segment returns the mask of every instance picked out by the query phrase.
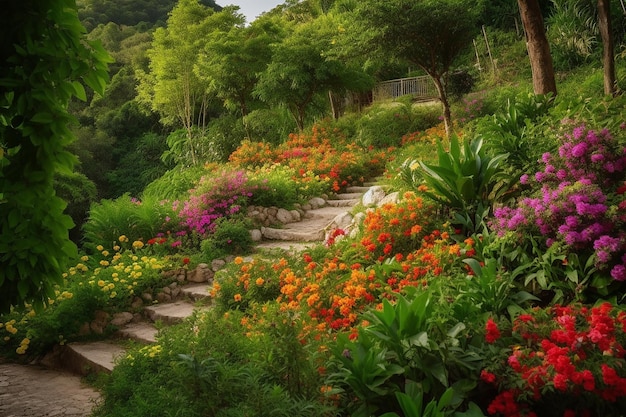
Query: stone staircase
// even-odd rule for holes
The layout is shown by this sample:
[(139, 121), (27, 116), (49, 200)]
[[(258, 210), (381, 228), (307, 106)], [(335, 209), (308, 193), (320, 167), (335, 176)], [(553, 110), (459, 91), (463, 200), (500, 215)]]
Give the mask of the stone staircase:
[[(42, 360), (42, 364), (54, 368), (66, 369), (80, 375), (87, 375), (92, 373), (111, 372), (118, 357), (124, 355), (130, 343), (152, 344), (157, 342), (158, 328), (181, 322), (196, 310), (210, 308), (210, 291), (212, 287), (212, 273), (206, 274), (208, 265), (203, 265), (203, 270), (188, 271), (183, 277), (177, 276), (178, 285), (173, 285), (169, 296), (162, 298), (156, 303), (144, 306), (141, 314), (121, 313), (113, 317), (112, 323), (117, 324), (119, 328), (112, 339), (97, 342), (71, 343), (65, 346), (58, 346)], [(261, 231), (264, 239), (256, 244), (257, 254), (269, 250), (279, 250), (291, 253), (323, 243), (327, 233), (338, 227), (343, 228), (349, 227), (354, 217), (350, 212), (358, 203), (365, 206), (378, 204), (384, 195), (383, 189), (371, 182), (359, 187), (349, 187), (345, 193), (338, 194), (326, 200), (320, 199), (306, 212), (300, 221), (284, 225), (282, 228), (263, 227)], [(211, 269), (216, 272), (221, 265), (211, 265)], [(195, 280), (191, 275), (205, 277)]]

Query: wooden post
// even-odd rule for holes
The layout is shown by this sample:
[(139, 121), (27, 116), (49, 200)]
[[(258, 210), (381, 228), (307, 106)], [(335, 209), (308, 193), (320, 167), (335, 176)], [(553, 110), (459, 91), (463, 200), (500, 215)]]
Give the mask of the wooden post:
[(491, 53), (490, 47), (485, 28), (484, 24), (482, 27), (482, 30), (484, 37), (487, 49), (488, 55), (490, 59), (491, 65), (492, 63), (492, 68), (495, 75), (497, 69)]
[(474, 47), (477, 61), (477, 67), (479, 72), (482, 72), (482, 68), (481, 65), (478, 51), (477, 46), (475, 39), (474, 38), (473, 43)]

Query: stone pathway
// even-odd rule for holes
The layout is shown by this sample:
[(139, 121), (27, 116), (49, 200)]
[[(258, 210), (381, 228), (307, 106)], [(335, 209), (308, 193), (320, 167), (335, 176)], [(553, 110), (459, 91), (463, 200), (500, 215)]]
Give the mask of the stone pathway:
[(84, 384), (78, 376), (66, 372), (52, 370), (37, 366), (10, 364), (0, 364), (0, 417), (51, 417), (55, 416), (82, 417), (89, 416), (93, 407), (100, 397), (98, 391)]
[[(91, 372), (111, 372), (115, 358), (125, 352), (115, 341), (90, 343), (75, 343), (65, 347), (59, 352), (52, 352), (44, 362), (56, 368), (60, 366), (73, 373), (35, 366), (0, 363), (0, 417), (16, 417), (89, 416), (93, 407), (100, 397), (98, 391), (81, 382), (81, 376)], [(374, 191), (384, 194), (379, 187), (368, 187), (354, 187), (351, 191), (332, 200), (328, 200), (326, 206), (311, 211), (309, 216), (300, 222), (287, 225), (282, 229), (265, 228), (264, 232), (270, 240), (266, 240), (257, 244), (257, 250), (272, 250), (297, 251), (323, 242), (325, 231), (338, 226), (337, 222), (342, 220), (341, 213), (348, 213), (353, 206), (361, 202), (367, 204), (365, 198)], [(197, 301), (209, 297), (210, 283), (190, 283), (181, 288), (182, 300), (159, 304), (146, 308), (145, 314), (152, 322), (129, 323), (117, 335), (122, 338), (131, 339), (147, 344), (154, 343), (157, 330), (152, 323), (158, 321), (164, 324), (179, 322), (197, 307)], [(319, 237), (309, 238), (314, 235)]]

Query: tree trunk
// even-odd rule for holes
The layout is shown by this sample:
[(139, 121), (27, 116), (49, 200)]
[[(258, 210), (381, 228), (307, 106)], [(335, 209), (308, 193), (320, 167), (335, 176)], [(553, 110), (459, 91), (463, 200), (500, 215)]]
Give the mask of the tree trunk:
[(604, 94), (614, 96), (616, 93), (616, 81), (614, 57), (614, 43), (611, 29), (610, 0), (597, 0), (599, 27), (603, 44), (603, 61), (604, 83)]
[(450, 105), (447, 96), (443, 82), (441, 77), (431, 75), (434, 82), (439, 95), (439, 98), (442, 104), (443, 116), (444, 123), (446, 135), (449, 138), (452, 132), (452, 125)]
[(545, 94), (550, 93), (557, 94), (556, 84), (549, 44), (546, 35), (542, 14), (537, 0), (518, 0), (521, 19), (526, 32), (527, 47), (531, 66), (533, 82), (533, 89), (535, 94)]

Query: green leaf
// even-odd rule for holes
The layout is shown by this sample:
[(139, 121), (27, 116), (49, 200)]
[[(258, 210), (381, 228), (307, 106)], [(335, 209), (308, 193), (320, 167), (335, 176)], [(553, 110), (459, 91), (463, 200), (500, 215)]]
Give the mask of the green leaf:
[(74, 89), (74, 95), (79, 99), (82, 101), (86, 101), (87, 99), (86, 93), (84, 88), (82, 84), (78, 81), (74, 81), (73, 80), (72, 85)]
[(438, 410), (443, 410), (443, 409), (451, 404), (454, 394), (454, 389), (452, 388), (448, 388), (442, 395), (439, 400), (437, 404), (437, 405)]
[(54, 120), (52, 115), (48, 112), (39, 112), (34, 115), (31, 119), (32, 122), (37, 123), (48, 124), (52, 122)]
[(421, 416), (421, 411), (416, 404), (413, 399), (406, 394), (401, 392), (396, 392), (396, 398), (401, 407), (402, 410), (405, 417), (417, 417)]

